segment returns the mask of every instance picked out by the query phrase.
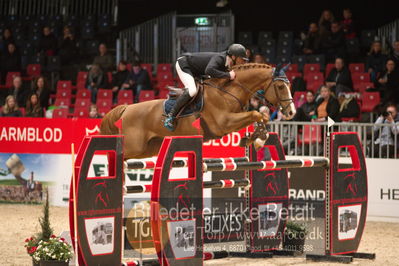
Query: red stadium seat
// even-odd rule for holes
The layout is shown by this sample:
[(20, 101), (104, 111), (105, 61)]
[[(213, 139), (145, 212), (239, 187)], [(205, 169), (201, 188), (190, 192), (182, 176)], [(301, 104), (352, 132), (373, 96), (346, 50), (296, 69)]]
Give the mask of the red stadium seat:
[(88, 118), (89, 114), (89, 109), (88, 107), (84, 107), (76, 108), (76, 105), (75, 107), (73, 116), (77, 118)]
[(154, 92), (153, 90), (144, 90), (140, 92), (139, 101), (140, 102), (146, 101), (153, 100), (155, 99)]
[(81, 82), (85, 83), (87, 78), (88, 72), (87, 72), (82, 71), (78, 72), (76, 81), (77, 83)]
[(155, 74), (159, 75), (161, 73), (172, 73), (171, 64), (167, 63), (162, 63), (157, 65), (157, 73)]
[(106, 100), (110, 99), (112, 102), (112, 91), (108, 89), (99, 89), (97, 95), (97, 100), (102, 99), (106, 99)]
[(130, 90), (120, 90), (118, 94), (118, 103), (119, 105), (126, 104), (132, 104), (133, 102), (133, 92)]
[(110, 99), (99, 98), (101, 99), (97, 99), (97, 103), (95, 104), (99, 107), (97, 108), (108, 109), (110, 110), (112, 107), (112, 98)]
[(353, 73), (351, 74), (352, 76), (352, 80), (355, 85), (355, 83), (366, 82), (370, 82), (370, 77), (369, 73)]
[(304, 77), (305, 81), (308, 82), (317, 82), (322, 81), (320, 82), (324, 83), (324, 77), (322, 72), (308, 72)]
[(54, 109), (52, 114), (52, 118), (67, 118), (68, 116), (68, 109), (64, 108), (57, 108), (59, 109)]
[(58, 89), (56, 93), (56, 97), (57, 99), (60, 98), (64, 98), (62, 99), (69, 98), (69, 100), (72, 96), (71, 90), (69, 89)]
[(0, 85), (0, 88), (11, 88), (12, 86), (13, 79), (17, 76), (21, 76), (21, 73), (19, 72), (8, 72), (6, 76), (6, 81), (4, 85)]
[(90, 98), (77, 98), (75, 104), (75, 109), (78, 108), (86, 108), (88, 111), (90, 104), (91, 106), (91, 103)]
[(100, 108), (99, 106), (98, 111), (98, 112), (100, 116), (104, 117), (106, 113), (108, 113), (111, 109), (111, 107), (102, 107)]
[(298, 69), (298, 64), (290, 64), (286, 72), (299, 72)]
[(69, 98), (56, 98), (56, 100), (54, 104), (56, 106), (58, 106), (69, 107), (71, 103), (71, 99)]
[(374, 88), (374, 84), (371, 82), (358, 82), (360, 83), (355, 83), (354, 85), (354, 89), (359, 92), (362, 93), (366, 92), (366, 90), (370, 88)]
[(352, 74), (355, 73), (364, 73), (365, 67), (363, 63), (351, 63), (350, 65), (349, 63), (349, 68)]
[(152, 65), (148, 63), (143, 63), (142, 62), (141, 67), (147, 71), (149, 73), (150, 77), (152, 77), (153, 69), (152, 70)]
[(69, 80), (59, 80), (57, 83), (57, 87), (56, 85), (57, 90), (60, 89), (71, 89), (72, 87), (72, 82)]
[(325, 77), (327, 78), (332, 69), (335, 68), (335, 64), (331, 63), (330, 63), (326, 65), (325, 73)]
[(298, 77), (302, 77), (302, 74), (299, 72), (287, 72), (286, 75), (290, 82), (292, 82), (294, 79)]
[(41, 75), (41, 65), (39, 64), (28, 64), (27, 67), (27, 71), (26, 69), (27, 74), (30, 79), (35, 78)]
[(307, 90), (310, 90), (314, 92), (315, 94), (318, 90), (324, 83), (323, 81), (310, 81), (312, 82), (307, 82)]
[(362, 103), (361, 108), (361, 112), (373, 112), (375, 108), (380, 102), (380, 96), (379, 92), (365, 92), (361, 95)]
[(305, 76), (309, 73), (312, 72), (320, 72), (320, 64), (317, 63), (309, 64), (310, 63), (304, 65), (304, 67), (303, 72)]
[(163, 72), (165, 73), (157, 74), (156, 80), (157, 78), (158, 83), (165, 82), (174, 82), (173, 78), (172, 73), (171, 73)]
[(296, 108), (300, 107), (302, 104), (306, 102), (306, 91), (296, 91), (294, 94), (293, 98), (294, 102)]
[(87, 89), (78, 89), (76, 95), (76, 99), (90, 99), (91, 97), (91, 91)]
[(302, 140), (304, 144), (317, 143), (321, 143), (322, 141), (322, 129), (320, 125), (305, 125), (303, 126), (302, 139), (299, 135), (298, 137), (299, 139), (298, 140), (299, 144), (302, 144)]

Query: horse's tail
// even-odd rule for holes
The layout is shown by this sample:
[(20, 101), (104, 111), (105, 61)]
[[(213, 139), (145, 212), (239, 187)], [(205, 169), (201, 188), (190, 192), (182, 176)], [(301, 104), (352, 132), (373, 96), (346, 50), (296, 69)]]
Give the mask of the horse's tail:
[(115, 135), (119, 134), (119, 130), (115, 125), (114, 123), (120, 119), (127, 106), (128, 105), (119, 105), (106, 114), (103, 118), (100, 127), (100, 134), (105, 135)]

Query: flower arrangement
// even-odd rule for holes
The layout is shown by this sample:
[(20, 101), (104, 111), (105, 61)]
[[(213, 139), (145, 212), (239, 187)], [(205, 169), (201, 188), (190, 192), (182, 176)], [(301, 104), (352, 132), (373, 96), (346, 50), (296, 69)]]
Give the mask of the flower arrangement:
[(35, 261), (51, 261), (51, 260), (68, 262), (72, 257), (71, 249), (71, 245), (65, 242), (65, 239), (52, 235), (48, 241), (39, 240), (37, 248), (33, 247), (32, 246), (32, 250), (36, 250), (34, 251), (32, 256)]
[(49, 214), (49, 210), (48, 191), (47, 193), (46, 201), (43, 207), (43, 216), (39, 218), (39, 222), (41, 227), (41, 231), (35, 236), (25, 239), (25, 248), (27, 249), (27, 253), (31, 256), (33, 261), (33, 265), (38, 265), (43, 263), (41, 262), (49, 261), (68, 262), (72, 258), (71, 247), (64, 239), (53, 235), (53, 230), (50, 225)]
[(25, 239), (25, 243), (24, 247), (28, 250), (27, 251), (30, 256), (34, 256), (33, 255), (35, 252), (37, 248), (38, 242), (37, 238), (33, 237), (32, 237)]

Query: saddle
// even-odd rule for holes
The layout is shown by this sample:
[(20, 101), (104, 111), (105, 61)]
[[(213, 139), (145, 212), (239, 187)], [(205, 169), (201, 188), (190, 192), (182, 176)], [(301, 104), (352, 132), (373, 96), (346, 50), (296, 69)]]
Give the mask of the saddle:
[[(196, 113), (200, 113), (202, 111), (204, 103), (204, 97), (203, 93), (204, 87), (204, 80), (210, 78), (210, 76), (201, 76), (197, 82), (198, 92), (196, 96), (192, 98), (190, 102), (183, 107), (177, 116), (177, 118), (190, 116)], [(169, 91), (168, 95), (168, 99), (164, 103), (163, 110), (165, 115), (169, 112), (175, 103), (176, 99), (188, 89), (184, 88), (180, 88), (176, 87), (168, 86)]]

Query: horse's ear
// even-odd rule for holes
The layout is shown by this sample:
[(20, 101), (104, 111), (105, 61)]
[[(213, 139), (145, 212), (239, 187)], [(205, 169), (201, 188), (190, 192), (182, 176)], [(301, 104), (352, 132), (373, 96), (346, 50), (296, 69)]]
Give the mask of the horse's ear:
[(281, 69), (281, 72), (285, 74), (285, 73), (290, 65), (292, 63), (289, 63)]
[(277, 64), (276, 68), (274, 70), (273, 76), (278, 77), (281, 69), (281, 63)]

